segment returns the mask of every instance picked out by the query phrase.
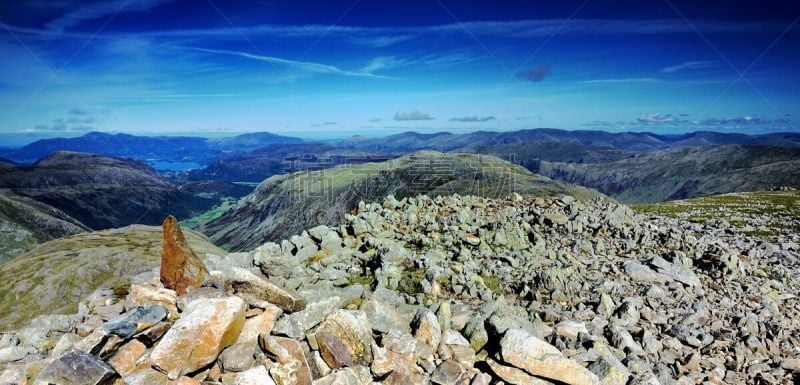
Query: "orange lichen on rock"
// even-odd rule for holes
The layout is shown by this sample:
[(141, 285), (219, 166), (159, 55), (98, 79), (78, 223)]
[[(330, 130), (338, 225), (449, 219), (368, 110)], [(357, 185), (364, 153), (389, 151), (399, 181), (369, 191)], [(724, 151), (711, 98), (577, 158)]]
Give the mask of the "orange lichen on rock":
[(209, 274), (206, 266), (190, 247), (183, 234), (176, 218), (171, 215), (164, 220), (162, 227), (163, 246), (160, 273), (160, 279), (166, 288), (175, 290), (178, 295), (183, 295), (188, 287), (200, 287)]

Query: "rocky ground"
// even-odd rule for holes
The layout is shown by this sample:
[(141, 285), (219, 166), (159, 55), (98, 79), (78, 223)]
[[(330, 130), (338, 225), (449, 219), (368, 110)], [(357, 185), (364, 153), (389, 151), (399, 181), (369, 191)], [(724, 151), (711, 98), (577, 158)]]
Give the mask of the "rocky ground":
[(195, 255), (173, 230), (165, 231), (165, 271), (157, 268), (136, 277), (127, 294), (100, 289), (81, 303), (78, 314), (40, 316), (27, 326), (0, 336), (0, 384), (294, 384), (299, 385), (368, 384), (694, 384), (796, 383), (800, 378), (800, 305), (796, 296), (800, 282), (800, 240), (797, 231), (789, 231), (774, 242), (714, 221), (700, 223), (649, 213), (645, 217), (607, 200), (580, 202), (566, 195), (559, 198), (525, 197), (514, 194), (503, 200), (465, 196), (387, 198), (381, 203), (361, 204), (337, 227), (316, 226), (279, 243), (268, 243), (249, 253), (204, 254), (204, 267), (196, 266)]

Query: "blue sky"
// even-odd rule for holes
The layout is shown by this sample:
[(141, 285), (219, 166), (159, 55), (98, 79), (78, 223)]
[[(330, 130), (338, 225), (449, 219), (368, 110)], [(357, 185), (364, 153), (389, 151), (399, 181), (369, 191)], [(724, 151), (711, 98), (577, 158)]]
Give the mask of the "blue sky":
[(107, 0), (103, 1), (37, 0), (0, 3), (0, 133), (7, 141), (50, 136), (72, 136), (95, 130), (111, 132), (222, 135), (253, 131), (273, 131), (305, 136), (342, 136), (361, 133), (376, 135), (411, 130), (423, 131), (508, 130), (542, 127), (671, 133), (701, 130), (749, 132), (798, 131), (800, 76), (800, 6), (786, 1), (560, 1), (421, 1), (227, 1)]

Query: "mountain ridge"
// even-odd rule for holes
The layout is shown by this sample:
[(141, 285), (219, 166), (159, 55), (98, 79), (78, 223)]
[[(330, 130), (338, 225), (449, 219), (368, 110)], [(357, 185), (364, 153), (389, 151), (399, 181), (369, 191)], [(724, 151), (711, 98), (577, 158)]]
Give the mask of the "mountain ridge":
[(311, 224), (330, 224), (339, 221), (361, 201), (375, 200), (377, 196), (395, 195), (399, 199), (405, 196), (425, 193), (434, 195), (469, 194), (497, 197), (513, 192), (549, 195), (566, 194), (585, 199), (602, 196), (592, 190), (564, 183), (531, 173), (522, 167), (491, 156), (471, 154), (440, 153), (432, 151), (421, 151), (384, 162), (340, 166), (330, 169), (273, 176), (261, 183), (254, 192), (243, 198), (225, 213), (204, 226), (204, 232), (217, 244), (237, 251), (299, 231)]

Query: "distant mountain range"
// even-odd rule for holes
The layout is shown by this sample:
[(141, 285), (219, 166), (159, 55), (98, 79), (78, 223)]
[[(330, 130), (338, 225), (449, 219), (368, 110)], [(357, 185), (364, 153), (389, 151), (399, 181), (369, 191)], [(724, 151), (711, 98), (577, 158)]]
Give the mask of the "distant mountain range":
[[(800, 133), (779, 133), (756, 135), (702, 131), (678, 135), (662, 135), (645, 132), (628, 132), (612, 133), (603, 131), (538, 128), (524, 130), (499, 132), (481, 131), (459, 134), (445, 132), (427, 133), (408, 132), (379, 138), (356, 136), (336, 142), (335, 147), (395, 153), (428, 149), (440, 151), (450, 151), (479, 146), (492, 146), (531, 142), (565, 143), (607, 148), (635, 152), (641, 152), (688, 146), (693, 147), (732, 144), (768, 145), (786, 147), (800, 147)], [(30, 164), (55, 151), (77, 151), (117, 157), (132, 158), (151, 162), (192, 162), (208, 166), (226, 153), (244, 152), (270, 146), (309, 143), (299, 138), (264, 132), (249, 133), (231, 137), (213, 139), (193, 136), (143, 136), (90, 132), (80, 137), (70, 138), (56, 138), (39, 140), (17, 149), (3, 148), (0, 156), (14, 162)], [(323, 145), (312, 141), (316, 147)], [(315, 155), (321, 150), (314, 150)]]
[(357, 149), (348, 147), (337, 147), (332, 145), (319, 143), (305, 143), (301, 144), (275, 144), (252, 150), (227, 152), (219, 155), (205, 168), (188, 171), (188, 180), (221, 180), (235, 182), (252, 182), (259, 183), (271, 176), (300, 171), (311, 171), (346, 164), (356, 164), (368, 162), (378, 162), (401, 156), (404, 152), (393, 152)]
[[(0, 167), (0, 260), (48, 240), (82, 231), (121, 227), (136, 223), (157, 225), (167, 213), (192, 222), (223, 246), (240, 249), (298, 232), (314, 223), (334, 223), (360, 200), (380, 200), (386, 195), (469, 193), (497, 197), (514, 190), (523, 193), (571, 193), (591, 197), (590, 188), (627, 203), (651, 202), (782, 186), (800, 187), (800, 133), (753, 135), (707, 132), (674, 135), (533, 129), (509, 132), (438, 133), (424, 134), (411, 132), (379, 138), (354, 137), (337, 142), (319, 143), (268, 133), (256, 133), (216, 139), (193, 137), (148, 137), (120, 134), (90, 133), (79, 138), (42, 140), (2, 154)], [(158, 172), (143, 161), (197, 162), (201, 168), (177, 173)], [(501, 185), (491, 189), (488, 180), (511, 175), (516, 182), (512, 187)], [(94, 151), (101, 155), (64, 150)], [(415, 152), (432, 149), (439, 152)], [(256, 183), (260, 186), (249, 195)]]
[(779, 133), (759, 135), (750, 135), (735, 133), (723, 133), (702, 131), (679, 135), (661, 135), (644, 132), (639, 133), (633, 132), (612, 133), (603, 131), (550, 129), (545, 128), (504, 132), (481, 131), (461, 134), (455, 134), (446, 132), (427, 134), (410, 132), (379, 138), (371, 138), (357, 137), (341, 141), (340, 145), (373, 150), (408, 151), (427, 149), (442, 151), (451, 151), (463, 148), (478, 146), (490, 146), (529, 142), (551, 142), (577, 144), (596, 147), (606, 147), (619, 150), (640, 152), (690, 146), (694, 147), (727, 144), (739, 144), (768, 145), (788, 147), (800, 147), (800, 133)]
[(132, 158), (147, 161), (186, 162), (207, 163), (217, 152), (257, 148), (273, 144), (301, 143), (302, 139), (264, 132), (240, 135), (228, 138), (209, 139), (209, 138), (186, 136), (138, 136), (126, 134), (112, 134), (97, 132), (91, 132), (82, 136), (73, 138), (56, 138), (39, 140), (17, 149), (6, 150), (5, 157), (17, 163), (33, 163), (55, 151), (76, 151), (117, 157)]

